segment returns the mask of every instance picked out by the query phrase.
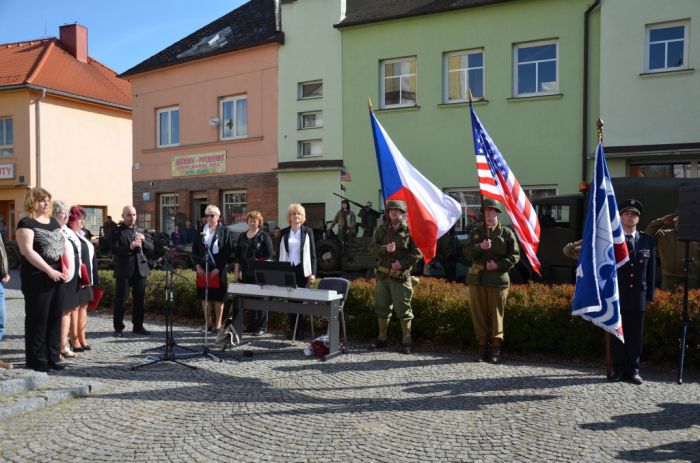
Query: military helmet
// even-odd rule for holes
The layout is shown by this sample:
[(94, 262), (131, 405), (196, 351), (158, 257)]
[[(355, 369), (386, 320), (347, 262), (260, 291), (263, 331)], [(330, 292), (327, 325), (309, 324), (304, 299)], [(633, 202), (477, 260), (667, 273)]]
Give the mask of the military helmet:
[(625, 211), (629, 211), (635, 213), (639, 216), (641, 216), (643, 211), (643, 207), (642, 203), (637, 200), (633, 199), (627, 199), (621, 203), (620, 208), (620, 213)]
[(491, 198), (484, 198), (482, 202), (483, 208), (490, 208), (495, 210), (499, 213), (503, 212), (502, 211), (500, 207), (500, 203), (497, 201)]
[(406, 213), (406, 205), (404, 201), (400, 200), (389, 200), (386, 205), (387, 210), (392, 209), (392, 208), (401, 210), (404, 213)]

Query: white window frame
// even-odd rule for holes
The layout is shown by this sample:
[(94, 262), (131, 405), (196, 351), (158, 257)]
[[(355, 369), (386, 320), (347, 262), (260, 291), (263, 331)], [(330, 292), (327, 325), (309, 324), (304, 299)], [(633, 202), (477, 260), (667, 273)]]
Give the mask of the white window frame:
[[(298, 157), (301, 158), (314, 157), (318, 157), (323, 156), (323, 143), (322, 139), (313, 139), (309, 140), (300, 140), (298, 143)], [(309, 147), (307, 155), (305, 153), (305, 146)], [(314, 153), (314, 146), (318, 147), (318, 151)]]
[[(473, 99), (479, 99), (484, 98), (486, 93), (485, 88), (485, 57), (484, 49), (468, 50), (445, 53), (443, 56), (443, 102), (447, 104), (450, 103), (459, 103), (467, 101), (467, 89), (471, 87), (469, 81), (469, 71), (474, 70), (481, 70), (482, 84), (482, 95), (473, 94)], [(482, 66), (470, 67), (467, 62), (467, 67), (452, 70), (449, 69), (449, 58), (456, 56), (466, 56), (468, 61), (468, 55), (482, 54)], [(449, 94), (450, 87), (449, 85), (451, 73), (460, 73), (460, 82), (464, 82), (464, 98), (450, 99)]]
[[(222, 212), (224, 221), (227, 223), (246, 223), (246, 215), (248, 211), (247, 194), (247, 190), (225, 190), (222, 194), (222, 201), (223, 207)], [(228, 212), (232, 207), (240, 208), (242, 212)]]
[[(558, 39), (543, 41), (515, 44), (513, 47), (513, 93), (514, 97), (521, 97), (538, 96), (558, 94), (560, 87), (560, 72), (559, 68), (560, 60), (560, 48)], [(556, 80), (555, 81), (555, 88), (551, 90), (539, 91), (539, 88), (536, 88), (535, 92), (521, 93), (518, 92), (519, 74), (519, 69), (518, 54), (518, 50), (526, 48), (530, 48), (543, 45), (555, 45), (556, 52), (555, 63)], [(539, 64), (550, 61), (550, 59), (527, 62), (529, 63), (536, 62), (536, 69), (535, 82), (538, 82), (537, 76), (539, 72)]]
[[(180, 136), (180, 110), (179, 106), (173, 106), (171, 107), (161, 108), (156, 111), (156, 140), (158, 148), (162, 148), (175, 146), (179, 146), (180, 142), (179, 138)], [(168, 123), (169, 127), (168, 142), (164, 144), (161, 144), (161, 114), (166, 113), (168, 114)], [(174, 143), (172, 137), (173, 120), (172, 113), (178, 112), (178, 141)]]
[[(645, 72), (649, 73), (664, 72), (688, 69), (689, 67), (688, 60), (689, 56), (688, 52), (689, 44), (689, 21), (677, 21), (665, 23), (660, 23), (647, 25), (645, 29)], [(683, 65), (675, 67), (667, 67), (651, 69), (650, 64), (651, 32), (653, 30), (681, 26), (684, 28), (683, 43)], [(679, 41), (679, 39), (655, 42), (656, 43), (665, 43), (665, 56), (667, 60), (669, 42)]]
[[(316, 80), (298, 83), (298, 100), (317, 99), (323, 97), (323, 80), (319, 79), (320, 80)], [(304, 88), (307, 86), (315, 85), (320, 83), (319, 92), (315, 92), (308, 96), (304, 96)]]
[[(323, 111), (319, 110), (314, 111), (310, 111), (302, 112), (298, 113), (298, 129), (303, 130), (314, 129), (323, 127)], [(313, 116), (314, 125), (305, 125), (305, 118), (308, 116)]]
[[(12, 117), (0, 117), (0, 121), (3, 121), (2, 128), (2, 134), (1, 132), (3, 142), (0, 146), (0, 157), (10, 157), (14, 156), (14, 122)], [(8, 133), (10, 133), (12, 139), (12, 143), (7, 143), (8, 139)], [(7, 130), (7, 121), (10, 121), (11, 130)]]
[[(179, 207), (179, 195), (176, 193), (161, 193), (159, 201), (159, 219), (160, 231), (168, 234), (168, 237), (174, 229), (178, 205)], [(175, 208), (175, 212), (172, 216), (171, 223), (166, 223), (164, 216), (165, 208)], [(168, 226), (172, 224), (172, 227)]]
[[(417, 106), (417, 56), (410, 56), (401, 58), (382, 60), (380, 63), (380, 88), (381, 96), (380, 107), (384, 109), (406, 107), (413, 107)], [(404, 78), (415, 77), (415, 87), (414, 89), (415, 101), (405, 103), (401, 103), (402, 98), (399, 96), (399, 103), (395, 104), (386, 104), (386, 82), (389, 78), (393, 79), (399, 77), (400, 96), (403, 92), (400, 85)], [(398, 63), (407, 63), (410, 62), (415, 62), (415, 72), (407, 74), (394, 75), (387, 77), (385, 73), (386, 65)]]
[[(247, 136), (248, 120), (248, 100), (247, 95), (237, 95), (239, 96), (221, 98), (219, 106), (219, 117), (220, 121), (219, 134), (221, 140), (228, 140), (246, 138)], [(245, 124), (238, 120), (238, 106), (242, 104), (245, 100), (246, 113), (245, 118)], [(224, 105), (227, 103), (232, 103), (232, 119), (224, 119)], [(227, 137), (225, 133), (226, 128), (232, 130), (233, 135)]]

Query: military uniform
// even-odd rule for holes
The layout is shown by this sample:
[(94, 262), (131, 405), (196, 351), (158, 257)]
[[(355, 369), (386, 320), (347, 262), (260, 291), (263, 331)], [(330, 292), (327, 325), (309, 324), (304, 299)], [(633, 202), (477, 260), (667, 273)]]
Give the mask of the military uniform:
[[(683, 284), (684, 276), (685, 242), (677, 240), (676, 222), (669, 228), (664, 227), (663, 219), (659, 218), (652, 221), (647, 227), (646, 232), (656, 239), (656, 245), (661, 263), (662, 281), (662, 289), (667, 290), (672, 290)], [(689, 256), (693, 259), (690, 264), (688, 271), (688, 288), (700, 288), (700, 247), (696, 241), (689, 242)]]
[[(382, 223), (376, 230), (369, 248), (370, 252), (379, 258), (376, 274), (375, 299), (375, 312), (378, 318), (379, 332), (375, 347), (386, 347), (388, 323), (392, 313), (392, 307), (402, 324), (402, 341), (405, 352), (410, 353), (411, 337), (411, 322), (413, 315), (411, 308), (411, 301), (413, 293), (413, 287), (411, 279), (411, 271), (413, 267), (422, 257), (422, 253), (416, 246), (411, 236), (406, 222), (402, 221), (398, 226), (390, 228), (390, 224)], [(405, 204), (401, 201), (388, 201), (387, 210), (394, 208), (399, 209), (405, 212)], [(387, 252), (387, 244), (395, 242), (396, 248), (392, 253)], [(397, 260), (400, 264), (400, 270), (393, 270), (391, 264)]]
[[(500, 345), (504, 339), (503, 330), (504, 310), (510, 284), (508, 272), (519, 260), (519, 247), (514, 232), (510, 229), (497, 224), (486, 235), (483, 226), (473, 228), (469, 234), (468, 244), (464, 249), (464, 255), (472, 261), (466, 280), (469, 287), (469, 295), (472, 319), (477, 339), (479, 343), (479, 356), (477, 360), (484, 360), (486, 356), (487, 341), (492, 340), (492, 361), (498, 362), (500, 354)], [(501, 211), (496, 200), (484, 199), (484, 207), (493, 209), (500, 213)], [(482, 250), (481, 243), (487, 239), (491, 239), (492, 245), (490, 250)], [(487, 270), (486, 263), (491, 260), (497, 264), (496, 270)]]
[[(617, 270), (618, 284), (624, 343), (620, 342), (616, 337), (612, 338), (611, 346), (613, 355), (613, 379), (622, 379), (631, 380), (638, 378), (635, 382), (640, 383), (639, 370), (643, 331), (644, 313), (647, 302), (653, 301), (655, 280), (655, 250), (654, 237), (636, 230), (634, 234), (626, 235), (627, 246), (629, 253), (629, 261)], [(628, 200), (621, 203), (620, 212), (629, 211), (635, 212), (640, 216), (643, 209), (641, 203), (635, 200)]]

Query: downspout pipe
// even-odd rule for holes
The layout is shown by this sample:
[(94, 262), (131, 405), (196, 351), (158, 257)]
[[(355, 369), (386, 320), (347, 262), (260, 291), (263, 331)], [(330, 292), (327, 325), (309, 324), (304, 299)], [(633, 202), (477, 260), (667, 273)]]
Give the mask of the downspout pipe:
[(593, 10), (600, 5), (600, 0), (595, 0), (593, 4), (584, 12), (584, 40), (583, 63), (583, 94), (582, 117), (582, 183), (588, 183), (588, 129), (589, 105), (589, 56), (590, 46), (589, 42), (590, 28), (590, 16)]
[(40, 102), (45, 98), (47, 93), (46, 88), (42, 88), (40, 98), (36, 100), (35, 107), (35, 133), (36, 137), (35, 142), (35, 150), (36, 172), (36, 180), (35, 184), (37, 188), (41, 186), (41, 121)]

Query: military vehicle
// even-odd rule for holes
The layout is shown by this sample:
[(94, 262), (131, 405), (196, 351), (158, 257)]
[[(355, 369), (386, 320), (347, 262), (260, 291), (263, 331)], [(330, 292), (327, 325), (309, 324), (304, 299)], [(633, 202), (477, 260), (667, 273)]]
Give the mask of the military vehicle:
[[(541, 263), (541, 280), (548, 283), (574, 283), (576, 262), (563, 255), (562, 249), (568, 243), (581, 238), (584, 224), (586, 203), (585, 191), (579, 194), (539, 198), (532, 202), (538, 213), (540, 225), (540, 243), (538, 251), (538, 257)], [(633, 198), (639, 200), (645, 208), (638, 224), (638, 230), (643, 231), (652, 220), (674, 212), (678, 208), (680, 188), (686, 186), (700, 187), (700, 178), (632, 177), (611, 178), (618, 204), (624, 200)], [(526, 272), (531, 280), (539, 279), (529, 266)], [(521, 262), (527, 263), (527, 259), (522, 257)]]

